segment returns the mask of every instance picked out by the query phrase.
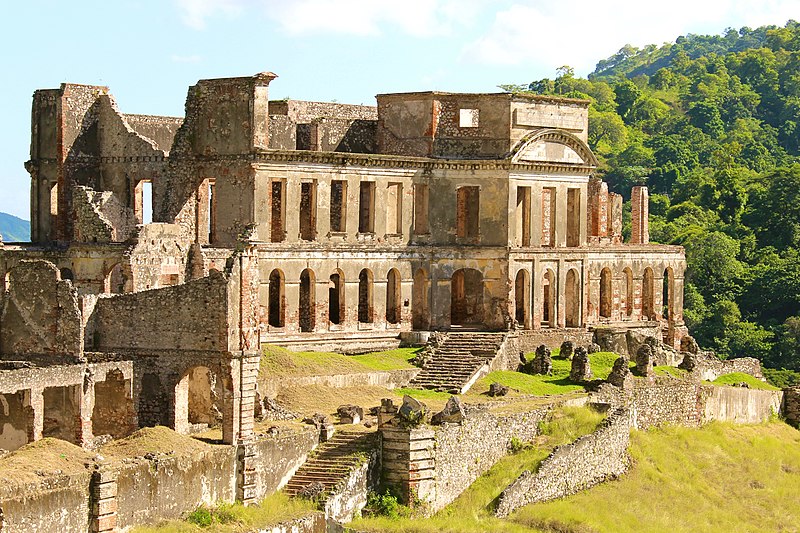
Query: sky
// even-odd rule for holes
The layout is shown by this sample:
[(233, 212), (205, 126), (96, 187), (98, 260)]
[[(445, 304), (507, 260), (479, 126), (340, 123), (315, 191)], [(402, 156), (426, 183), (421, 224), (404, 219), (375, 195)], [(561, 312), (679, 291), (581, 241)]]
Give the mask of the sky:
[(408, 91), (496, 92), (499, 84), (524, 83), (556, 75), (556, 68), (569, 64), (579, 76), (587, 76), (598, 62), (628, 44), (639, 47), (673, 41), (686, 33), (721, 34), (727, 28), (756, 27), (767, 24), (784, 25), (788, 19), (800, 19), (800, 0), (675, 0), (656, 2), (641, 0), (289, 0), (7, 0), (0, 21), (0, 116), (0, 211), (29, 219), (29, 176), (22, 165), (29, 157), (31, 95), (38, 88), (56, 88), (63, 82), (108, 85), (122, 112), (182, 116), (187, 88), (199, 79), (249, 75), (268, 70), (280, 76), (270, 84), (270, 97), (375, 105), (375, 94)]

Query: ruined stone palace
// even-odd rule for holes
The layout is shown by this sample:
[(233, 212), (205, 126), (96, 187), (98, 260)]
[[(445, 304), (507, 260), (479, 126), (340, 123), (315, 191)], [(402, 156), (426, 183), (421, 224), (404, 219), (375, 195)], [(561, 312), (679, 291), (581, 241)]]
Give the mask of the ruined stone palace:
[(0, 245), (0, 416), (0, 448), (13, 449), (46, 435), (86, 445), (97, 435), (123, 436), (140, 426), (165, 425), (184, 432), (221, 416), (226, 444), (251, 438), (260, 343), (290, 346), (332, 346), (351, 351), (424, 339), (425, 332), (447, 330), (500, 331), (541, 342), (582, 335), (599, 325), (621, 331), (643, 327), (677, 348), (686, 332), (681, 315), (685, 264), (683, 248), (649, 243), (647, 189), (639, 186), (632, 191), (631, 239), (622, 242), (623, 199), (593, 175), (598, 162), (587, 144), (589, 101), (547, 96), (429, 92), (380, 94), (374, 106), (269, 99), (268, 88), (276, 76), (268, 72), (249, 77), (202, 80), (189, 89), (183, 118), (124, 114), (106, 87), (67, 84), (33, 93), (30, 161), (32, 243)]
[(234, 443), (250, 436), (260, 343), (269, 342), (289, 346), (332, 345), (351, 350), (420, 338), (434, 330), (510, 331), (521, 337), (562, 339), (597, 327), (656, 330), (667, 344), (678, 347), (686, 331), (682, 318), (684, 249), (648, 243), (648, 191), (642, 186), (633, 189), (631, 242), (622, 242), (622, 198), (593, 175), (597, 161), (587, 143), (589, 101), (547, 96), (429, 92), (380, 94), (374, 106), (269, 99), (268, 88), (276, 76), (268, 72), (249, 77), (202, 80), (188, 90), (185, 118), (123, 114), (106, 87), (70, 84), (34, 92), (31, 131), (31, 244), (0, 244), (0, 391), (4, 415), (0, 448), (13, 449), (44, 436), (57, 436), (83, 445), (99, 434), (122, 436), (141, 426), (161, 424), (183, 431), (222, 412), (225, 442)]

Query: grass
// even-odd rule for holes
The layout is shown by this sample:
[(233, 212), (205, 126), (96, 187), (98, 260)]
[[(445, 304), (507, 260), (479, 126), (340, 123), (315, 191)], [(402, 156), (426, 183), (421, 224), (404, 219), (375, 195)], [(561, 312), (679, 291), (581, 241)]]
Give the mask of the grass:
[(294, 352), (275, 345), (265, 345), (261, 359), (261, 365), (260, 372), (263, 377), (289, 377), (343, 374), (376, 371), (382, 371), (413, 368), (411, 361), (420, 348), (403, 348), (354, 356), (349, 356), (328, 352)]
[(537, 443), (502, 459), (476, 481), (450, 505), (432, 517), (423, 519), (406, 518), (395, 520), (384, 517), (377, 517), (360, 519), (350, 524), (355, 530), (377, 532), (408, 532), (431, 533), (435, 532), (480, 533), (490, 531), (499, 531), (512, 533), (532, 531), (529, 528), (494, 518), (492, 514), (494, 502), (502, 490), (512, 482), (525, 470), (535, 469), (555, 446), (569, 442), (584, 434), (592, 432), (605, 416), (587, 407), (563, 407), (554, 411), (549, 421), (540, 424), (542, 438), (537, 439)]
[(102, 447), (100, 451), (103, 456), (114, 458), (141, 457), (149, 453), (177, 455), (191, 455), (212, 449), (211, 445), (186, 435), (182, 435), (164, 426), (142, 428), (123, 439), (115, 440)]
[[(553, 372), (551, 376), (539, 375), (531, 375), (519, 372), (509, 371), (496, 371), (492, 372), (477, 382), (473, 389), (477, 391), (487, 391), (492, 382), (497, 382), (507, 386), (522, 394), (537, 395), (557, 395), (584, 390), (583, 386), (570, 382), (569, 377), (571, 366), (571, 361), (560, 357), (559, 350), (554, 350), (552, 357)], [(614, 361), (620, 356), (612, 352), (598, 352), (589, 355), (591, 368), (595, 379), (606, 379), (611, 371)], [(535, 355), (529, 352), (525, 357), (529, 359)]]
[(685, 377), (687, 373), (685, 370), (675, 367), (667, 365), (661, 366), (655, 366), (654, 371), (657, 376), (672, 377), (681, 378)]
[(779, 388), (758, 379), (748, 374), (739, 372), (734, 372), (720, 376), (710, 383), (717, 385), (737, 385), (740, 383), (746, 383), (751, 389), (768, 390), (780, 390)]
[(61, 439), (45, 438), (25, 445), (20, 448), (5, 455), (0, 458), (0, 495), (18, 493), (22, 485), (36, 485), (47, 482), (47, 476), (64, 475), (78, 475), (86, 472), (86, 465), (91, 463), (96, 455)]
[(272, 495), (261, 501), (258, 505), (246, 507), (240, 504), (220, 504), (214, 507), (202, 507), (187, 515), (188, 520), (169, 520), (155, 526), (141, 526), (133, 529), (130, 533), (185, 533), (202, 531), (212, 533), (242, 533), (266, 528), (282, 522), (292, 520), (307, 515), (316, 510), (313, 503), (304, 499), (293, 499), (280, 492)]
[(511, 516), (510, 521), (531, 531), (564, 532), (727, 532), (800, 531), (800, 508), (797, 504), (797, 489), (800, 485), (800, 433), (782, 422), (743, 426), (719, 423), (710, 424), (701, 429), (673, 427), (633, 433), (630, 451), (635, 467), (618, 481), (606, 483), (572, 496), (546, 503), (526, 506)]

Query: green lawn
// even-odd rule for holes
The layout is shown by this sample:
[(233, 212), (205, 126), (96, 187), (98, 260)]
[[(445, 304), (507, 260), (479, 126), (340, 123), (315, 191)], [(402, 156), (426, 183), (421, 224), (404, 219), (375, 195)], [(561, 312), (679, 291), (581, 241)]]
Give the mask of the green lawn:
[(328, 352), (294, 352), (278, 346), (270, 345), (264, 345), (263, 353), (261, 359), (261, 372), (269, 377), (327, 375), (414, 368), (410, 361), (421, 348), (401, 348), (387, 351), (351, 356)]
[[(487, 390), (492, 382), (497, 382), (507, 386), (523, 394), (542, 395), (556, 395), (583, 390), (583, 386), (569, 382), (569, 375), (571, 367), (571, 361), (560, 357), (558, 350), (554, 350), (552, 358), (553, 372), (551, 376), (539, 375), (531, 375), (519, 372), (509, 371), (494, 371), (478, 381), (472, 390), (479, 391)], [(589, 355), (591, 368), (595, 379), (606, 379), (619, 355), (612, 352), (599, 352)], [(530, 360), (535, 354), (530, 353), (525, 355)]]
[(715, 385), (732, 385), (746, 382), (751, 389), (770, 390), (780, 390), (779, 388), (758, 379), (748, 374), (739, 372), (734, 372), (720, 376), (711, 383)]

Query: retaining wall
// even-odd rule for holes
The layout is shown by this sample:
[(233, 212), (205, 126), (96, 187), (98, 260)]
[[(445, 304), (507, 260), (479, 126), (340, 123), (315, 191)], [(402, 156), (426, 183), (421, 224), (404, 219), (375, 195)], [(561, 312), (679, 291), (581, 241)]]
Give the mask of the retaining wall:
[(497, 516), (505, 517), (519, 507), (532, 503), (549, 500), (575, 493), (595, 485), (609, 478), (618, 476), (627, 471), (629, 459), (626, 451), (630, 440), (631, 414), (628, 409), (618, 409), (607, 418), (596, 431), (573, 442), (556, 448), (539, 466), (536, 472), (526, 471), (501, 494), (496, 512)]

